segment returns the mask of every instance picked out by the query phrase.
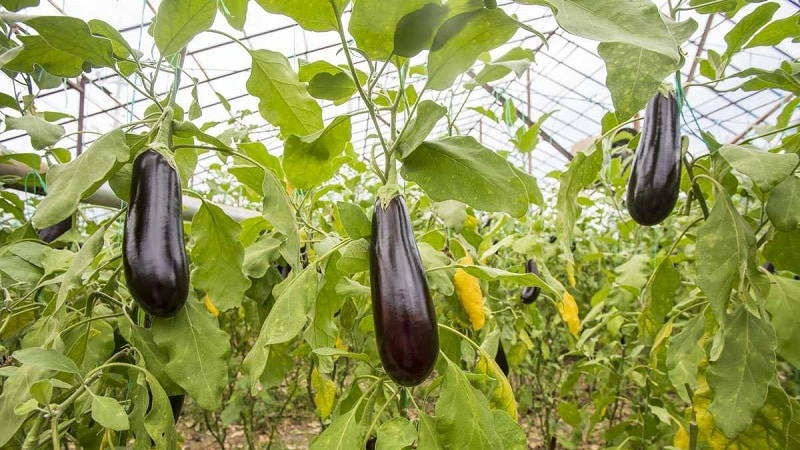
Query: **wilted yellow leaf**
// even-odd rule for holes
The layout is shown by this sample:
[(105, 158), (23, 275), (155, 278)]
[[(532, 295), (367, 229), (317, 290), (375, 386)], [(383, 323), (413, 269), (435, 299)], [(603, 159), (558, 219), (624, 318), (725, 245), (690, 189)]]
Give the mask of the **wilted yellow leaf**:
[(562, 319), (566, 322), (570, 331), (573, 336), (578, 337), (581, 325), (578, 306), (575, 301), (574, 297), (568, 292), (564, 291), (561, 302), (557, 304), (558, 309)]
[(331, 413), (334, 405), (336, 386), (334, 382), (325, 376), (319, 373), (316, 368), (312, 368), (311, 381), (312, 387), (314, 391), (314, 402), (322, 420), (327, 419)]
[(486, 358), (482, 353), (476, 366), (476, 373), (487, 374), (498, 382), (491, 395), (490, 402), (491, 406), (506, 411), (514, 420), (518, 420), (518, 414), (516, 401), (509, 381), (495, 361)]
[[(478, 279), (459, 268), (455, 272), (453, 281), (458, 298), (465, 310), (475, 331), (482, 329), (485, 323), (485, 315), (483, 303), (483, 296)], [(472, 258), (468, 255), (457, 262), (460, 264), (469, 265), (473, 264)]]
[(209, 313), (211, 313), (215, 318), (219, 316), (219, 311), (215, 305), (213, 303), (210, 298), (208, 294), (206, 294), (204, 301), (206, 307)]

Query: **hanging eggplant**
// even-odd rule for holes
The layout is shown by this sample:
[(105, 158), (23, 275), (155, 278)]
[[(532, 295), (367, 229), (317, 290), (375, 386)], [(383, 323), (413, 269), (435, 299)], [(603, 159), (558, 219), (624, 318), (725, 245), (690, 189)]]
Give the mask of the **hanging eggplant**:
[(47, 243), (51, 243), (57, 239), (72, 228), (73, 222), (73, 218), (74, 217), (70, 216), (65, 219), (49, 227), (47, 227), (37, 231), (38, 236), (43, 242)]
[(383, 366), (389, 376), (397, 383), (406, 386), (419, 385), (432, 371), (439, 353), (439, 342), (436, 315), (420, 255), (415, 240), (409, 214), (404, 199), (400, 196), (394, 196), (384, 208), (380, 199), (376, 201), (372, 222), (372, 240), (370, 246), (370, 271), (373, 314), (377, 345)]
[(670, 215), (678, 199), (681, 173), (681, 152), (679, 110), (679, 105), (673, 93), (666, 94), (659, 92), (648, 103), (643, 127), (627, 189), (627, 208), (632, 218), (641, 225), (650, 226), (659, 224)]
[[(537, 286), (533, 287), (532, 286), (524, 287), (521, 293), (521, 297), (524, 304), (531, 304), (537, 299), (540, 294), (541, 288)], [(538, 267), (535, 261), (531, 259), (526, 261), (526, 273), (532, 273), (539, 277), (539, 272)]]

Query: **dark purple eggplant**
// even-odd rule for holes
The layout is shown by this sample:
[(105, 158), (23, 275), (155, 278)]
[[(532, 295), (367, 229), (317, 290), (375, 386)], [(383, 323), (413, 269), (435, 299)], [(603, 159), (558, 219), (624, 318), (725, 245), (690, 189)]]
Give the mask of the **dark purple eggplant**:
[(396, 382), (404, 386), (419, 385), (432, 371), (439, 353), (439, 339), (435, 311), (421, 259), (416, 243), (409, 214), (404, 199), (399, 195), (390, 200), (385, 209), (380, 200), (376, 200), (372, 222), (372, 238), (370, 246), (370, 266), (372, 306), (377, 345), (383, 366), (389, 376)]
[(38, 236), (43, 242), (47, 243), (51, 243), (57, 239), (72, 228), (73, 222), (73, 218), (74, 217), (70, 216), (65, 219), (49, 227), (47, 227), (37, 231)]
[(129, 205), (124, 227), (123, 248), (123, 261), (125, 278), (131, 295), (146, 312), (157, 317), (173, 317), (183, 307), (189, 292), (189, 267), (184, 242), (181, 189), (178, 174), (163, 155), (153, 150), (146, 150), (137, 157), (133, 164)]
[(665, 95), (659, 91), (648, 103), (643, 127), (627, 189), (627, 208), (632, 218), (641, 225), (650, 226), (659, 224), (670, 215), (678, 199), (681, 173), (681, 152), (679, 110), (678, 102), (672, 93)]
[(506, 354), (501, 340), (498, 345), (498, 349), (495, 357), (495, 361), (505, 376), (508, 376), (509, 372), (509, 367)]
[(771, 262), (767, 261), (762, 267), (770, 273), (773, 274), (775, 273), (775, 267)]
[[(521, 297), (524, 304), (531, 304), (537, 299), (540, 294), (541, 288), (528, 286), (524, 288), (521, 293)], [(526, 273), (532, 273), (539, 277), (539, 272), (538, 267), (535, 261), (531, 259), (526, 261)]]

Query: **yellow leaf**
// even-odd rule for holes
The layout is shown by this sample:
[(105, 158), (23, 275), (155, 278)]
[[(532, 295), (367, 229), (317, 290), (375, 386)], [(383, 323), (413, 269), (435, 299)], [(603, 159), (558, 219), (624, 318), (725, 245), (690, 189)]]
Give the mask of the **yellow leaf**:
[(286, 183), (286, 191), (289, 196), (291, 196), (294, 194), (295, 190), (295, 188), (291, 182), (287, 180)]
[(466, 228), (476, 228), (478, 225), (478, 221), (476, 217), (472, 215), (467, 215), (463, 223), (463, 227)]
[(490, 403), (492, 407), (506, 411), (514, 420), (518, 420), (518, 414), (516, 401), (510, 383), (500, 368), (494, 360), (487, 359), (482, 353), (476, 366), (476, 372), (488, 375), (498, 382), (491, 394)]
[(561, 302), (557, 304), (558, 309), (562, 319), (566, 322), (570, 331), (573, 336), (578, 337), (581, 325), (579, 314), (579, 310), (574, 298), (568, 291), (564, 291)]
[(566, 272), (568, 280), (569, 283), (572, 288), (576, 288), (575, 269), (574, 263), (570, 262), (569, 262), (566, 267)]
[(311, 375), (311, 383), (314, 390), (314, 402), (322, 420), (327, 419), (331, 413), (334, 405), (336, 386), (334, 382), (318, 372), (316, 368), (313, 367)]
[(346, 351), (348, 350), (348, 346), (343, 342), (341, 338), (337, 336), (335, 343), (335, 348), (340, 349), (338, 350)]
[(689, 450), (690, 442), (690, 438), (689, 434), (683, 425), (679, 424), (679, 427), (675, 434), (673, 438), (673, 447), (683, 450)]
[(204, 300), (205, 306), (206, 307), (209, 313), (211, 313), (215, 318), (219, 316), (219, 311), (215, 305), (213, 303), (207, 293)]
[[(458, 298), (465, 310), (475, 331), (482, 329), (485, 323), (485, 314), (483, 304), (483, 297), (479, 281), (476, 277), (469, 275), (465, 270), (458, 268), (455, 272), (453, 281)], [(469, 255), (459, 260), (459, 264), (468, 265), (474, 264), (472, 259)]]

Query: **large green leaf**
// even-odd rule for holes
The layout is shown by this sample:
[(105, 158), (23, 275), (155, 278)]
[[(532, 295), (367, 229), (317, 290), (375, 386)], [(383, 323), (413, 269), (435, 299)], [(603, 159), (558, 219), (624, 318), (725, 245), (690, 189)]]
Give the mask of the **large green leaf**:
[(760, 297), (765, 296), (770, 284), (756, 268), (756, 238), (751, 228), (738, 212), (729, 197), (724, 194), (719, 196), (706, 222), (698, 229), (696, 251), (697, 285), (707, 295), (711, 307), (719, 322), (725, 315), (729, 299), (735, 280), (739, 277), (747, 276)]
[(296, 187), (302, 189), (310, 189), (331, 178), (335, 173), (337, 168), (336, 159), (344, 150), (351, 137), (351, 123), (350, 116), (338, 116), (326, 128), (316, 133), (305, 136), (290, 135), (287, 139), (284, 147), (283, 168), (289, 181)]
[(458, 76), (468, 70), (482, 53), (493, 49), (507, 42), (516, 32), (518, 28), (517, 22), (511, 18), (501, 9), (480, 9), (475, 11), (460, 14), (447, 20), (441, 27), (435, 37), (428, 58), (428, 75), (427, 88), (435, 90), (444, 90), (450, 88)]
[(32, 385), (42, 379), (48, 378), (50, 371), (29, 366), (22, 366), (6, 379), (3, 385), (3, 390), (0, 396), (0, 447), (8, 443), (27, 419), (29, 414), (18, 414), (14, 411), (17, 406), (31, 399), (30, 389)]
[(358, 0), (354, 4), (348, 28), (358, 47), (374, 60), (386, 60), (393, 51), (395, 33), (399, 21), (408, 14), (421, 8), (427, 4), (439, 4), (440, 0), (417, 0), (395, 1), (373, 0)]
[(368, 238), (371, 234), (371, 222), (364, 212), (362, 208), (355, 204), (343, 202), (337, 202), (336, 209), (340, 220), (345, 231), (350, 238), (355, 240), (363, 238)]
[(217, 4), (216, 0), (162, 0), (159, 6), (152, 32), (156, 45), (163, 56), (170, 56), (179, 52), (198, 34), (210, 28), (216, 16)]
[(359, 416), (357, 413), (358, 408), (352, 408), (352, 409), (334, 419), (331, 423), (311, 444), (310, 450), (349, 450), (362, 448), (366, 431), (366, 425), (362, 422), (364, 415)]
[(394, 34), (394, 40), (393, 51), (394, 55), (409, 58), (413, 57), (422, 51), (430, 48), (436, 32), (440, 24), (448, 15), (451, 11), (449, 7), (441, 4), (437, 1), (433, 3), (427, 3), (422, 7), (405, 15), (397, 22)]
[(782, 19), (772, 21), (757, 33), (743, 48), (751, 48), (763, 46), (777, 46), (786, 39), (797, 37), (800, 33), (800, 20), (797, 14), (794, 14)]
[(336, 10), (334, 10), (331, 0), (307, 0), (302, 2), (293, 0), (255, 0), (264, 10), (271, 13), (285, 15), (293, 19), (302, 27), (307, 30), (320, 32), (337, 30), (337, 15), (342, 13), (349, 0), (335, 0)]
[(727, 318), (722, 329), (724, 346), (718, 359), (710, 363), (706, 374), (709, 386), (714, 393), (714, 400), (707, 409), (713, 415), (716, 426), (730, 439), (750, 426), (756, 413), (765, 402), (769, 384), (776, 371), (775, 362), (776, 338), (775, 333), (770, 324), (748, 312), (746, 308), (740, 306), (732, 315)]
[(175, 317), (167, 319), (155, 318), (152, 327), (153, 338), (156, 343), (170, 358), (164, 369), (169, 377), (184, 389), (203, 409), (214, 410), (219, 409), (223, 391), (228, 384), (228, 358), (231, 348), (228, 334), (220, 329), (217, 321), (198, 300), (190, 298)]
[(300, 240), (294, 211), (283, 185), (271, 170), (266, 170), (262, 187), (264, 195), (263, 206), (263, 217), (280, 233), (286, 238), (283, 245), (286, 250), (284, 253), (284, 257), (289, 265), (296, 268), (299, 264)]
[(729, 32), (725, 35), (725, 39), (727, 46), (724, 57), (728, 59), (743, 48), (746, 43), (762, 28), (769, 22), (774, 14), (781, 6), (775, 2), (767, 2), (757, 8), (752, 12), (739, 20)]
[(776, 229), (785, 232), (790, 232), (796, 230), (800, 221), (800, 179), (796, 176), (790, 175), (776, 186), (770, 193), (766, 206), (766, 211), (772, 223)]
[(377, 437), (376, 450), (389, 450), (410, 448), (417, 439), (417, 432), (415, 428), (408, 419), (401, 417), (395, 417), (381, 424), (377, 431)]
[(43, 117), (36, 115), (27, 115), (20, 117), (6, 116), (6, 130), (21, 130), (27, 132), (30, 138), (32, 147), (38, 150), (51, 146), (58, 142), (64, 134), (65, 130), (61, 125), (53, 124), (47, 121)]
[(70, 53), (52, 47), (39, 35), (27, 36), (22, 35), (18, 37), (22, 45), (11, 49), (0, 56), (0, 67), (17, 72), (34, 73), (37, 65), (52, 75), (62, 77), (75, 77), (83, 73), (83, 60)]
[(702, 338), (705, 330), (705, 316), (701, 314), (691, 319), (680, 332), (669, 340), (666, 361), (669, 377), (680, 397), (689, 402), (685, 387), (687, 384), (693, 392), (697, 385), (697, 377), (699, 364), (706, 354)]
[(515, 47), (491, 62), (487, 62), (481, 71), (475, 77), (476, 82), (483, 84), (489, 83), (503, 78), (513, 71), (517, 77), (521, 76), (534, 60), (535, 55), (533, 50), (520, 47)]
[(259, 98), (259, 110), (263, 118), (274, 125), (278, 126), (283, 134), (309, 135), (323, 128), (322, 111), (319, 105), (308, 93), (304, 84), (299, 81), (298, 76), (292, 69), (287, 58), (279, 53), (266, 50), (255, 50), (251, 52), (252, 62), (252, 69), (246, 85), (248, 93)]
[(13, 354), (13, 358), (22, 364), (37, 368), (70, 373), (80, 375), (81, 371), (75, 363), (66, 356), (59, 352), (52, 349), (34, 347), (18, 350)]
[(301, 272), (292, 271), (289, 277), (273, 289), (273, 295), (276, 299), (274, 304), (263, 324), (256, 340), (243, 362), (244, 371), (249, 376), (251, 383), (251, 389), (255, 392), (258, 380), (264, 371), (269, 354), (269, 345), (285, 343), (299, 335), (308, 320), (307, 314), (314, 305), (318, 294), (319, 282), (316, 265), (312, 263)]
[(93, 65), (101, 67), (115, 67), (115, 62), (111, 41), (103, 37), (93, 36), (88, 24), (78, 18), (61, 16), (41, 16), (28, 19), (24, 22), (35, 29), (39, 34), (52, 47), (71, 54)]
[(503, 444), (495, 429), (493, 417), (488, 402), (482, 393), (473, 388), (459, 366), (448, 360), (448, 367), (443, 380), (440, 394), (435, 406), (436, 420), (436, 428), (441, 442), (444, 447), (450, 449), (504, 449)]
[(29, 7), (37, 6), (39, 4), (39, 0), (0, 0), (0, 5), (12, 12), (16, 12), (22, 9)]
[(218, 309), (224, 311), (239, 306), (244, 298), (244, 294), (250, 286), (250, 282), (243, 272), (244, 248), (237, 238), (242, 228), (238, 223), (226, 215), (221, 208), (208, 202), (203, 202), (193, 219), (191, 228), (194, 245), (191, 251), (191, 258), (194, 265), (191, 275), (192, 285), (197, 289), (206, 292)]
[(775, 232), (764, 248), (764, 255), (770, 261), (780, 270), (788, 270), (800, 275), (800, 258), (797, 256), (800, 255), (800, 230), (796, 230), (790, 233), (785, 233), (778, 231)]
[(595, 149), (588, 153), (582, 152), (577, 154), (570, 164), (568, 170), (561, 175), (556, 207), (557, 211), (557, 234), (562, 250), (567, 257), (569, 265), (574, 263), (571, 247), (575, 223), (582, 210), (577, 202), (578, 194), (587, 186), (595, 181), (602, 165), (603, 157), (602, 151)]
[(96, 191), (110, 176), (114, 170), (130, 159), (130, 151), (126, 143), (124, 133), (120, 130), (113, 130), (99, 138), (77, 158), (66, 164), (61, 164), (51, 167), (47, 174), (48, 195), (43, 199), (32, 218), (33, 225), (38, 229), (54, 225), (72, 214), (76, 209), (81, 199)]
[(422, 411), (419, 411), (419, 429), (418, 433), (419, 437), (418, 444), (418, 450), (445, 450), (445, 449), (439, 439), (438, 433), (436, 429), (436, 424), (434, 418), (429, 416)]
[(116, 399), (104, 396), (93, 395), (91, 404), (92, 418), (103, 427), (119, 431), (130, 429), (130, 424), (125, 410)]
[(224, 16), (230, 26), (242, 32), (246, 19), (248, 4), (249, 0), (219, 0), (218, 5), (220, 11)]
[(777, 337), (777, 349), (779, 354), (796, 367), (800, 367), (800, 346), (796, 345), (800, 337), (800, 282), (789, 278), (781, 277), (771, 277), (774, 283), (771, 288), (765, 306), (771, 317), (771, 321)]
[(800, 162), (800, 156), (792, 153), (786, 154), (776, 154), (762, 151), (752, 147), (730, 145), (726, 145), (719, 149), (720, 154), (733, 168), (751, 178), (762, 191), (769, 191), (791, 174)]
[(403, 160), (421, 145), (433, 130), (436, 125), (447, 112), (447, 108), (444, 107), (431, 100), (423, 100), (418, 104), (416, 112), (414, 116), (404, 128), (397, 141), (393, 146), (398, 153), (398, 159)]
[(640, 336), (651, 345), (660, 329), (664, 325), (665, 319), (673, 307), (675, 291), (681, 286), (681, 275), (673, 266), (672, 262), (667, 258), (659, 264), (652, 276), (653, 280), (644, 293), (645, 307), (639, 319)]
[(402, 167), (402, 176), (406, 179), (417, 183), (434, 201), (457, 200), (479, 210), (488, 211), (504, 211), (515, 217), (520, 217), (528, 211), (528, 197), (526, 185), (519, 178), (505, 159), (482, 145), (471, 136), (457, 136), (423, 143), (404, 160)]

